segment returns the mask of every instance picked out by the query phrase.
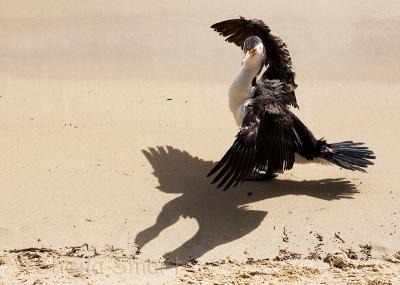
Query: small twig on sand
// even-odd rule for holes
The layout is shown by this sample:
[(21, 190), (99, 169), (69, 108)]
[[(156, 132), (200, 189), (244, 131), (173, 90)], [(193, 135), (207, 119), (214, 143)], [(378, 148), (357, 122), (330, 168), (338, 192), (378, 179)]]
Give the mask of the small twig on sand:
[(74, 246), (66, 247), (64, 248), (69, 249), (71, 250), (64, 255), (68, 256), (73, 256), (76, 252), (84, 247), (87, 249), (85, 250), (89, 250), (89, 247), (87, 243), (82, 244), (84, 245), (78, 246)]
[(99, 252), (98, 254), (96, 247), (91, 247), (93, 248), (94, 256), (99, 256), (100, 254)]
[(282, 240), (285, 242), (289, 242), (289, 238), (286, 231), (286, 229), (284, 226), (283, 231), (283, 235), (284, 235)]
[(339, 233), (341, 232), (339, 232), (337, 233), (335, 233), (335, 238), (339, 239), (339, 240), (343, 242), (341, 243), (345, 243), (345, 241), (337, 234)]
[(56, 253), (56, 251), (52, 249), (46, 248), (41, 248), (29, 247), (31, 248), (15, 249), (9, 250), (10, 253), (14, 253), (31, 252), (36, 252), (47, 253), (51, 252), (52, 253)]
[(318, 233), (315, 234), (315, 235), (320, 242), (324, 241), (323, 240), (323, 236)]

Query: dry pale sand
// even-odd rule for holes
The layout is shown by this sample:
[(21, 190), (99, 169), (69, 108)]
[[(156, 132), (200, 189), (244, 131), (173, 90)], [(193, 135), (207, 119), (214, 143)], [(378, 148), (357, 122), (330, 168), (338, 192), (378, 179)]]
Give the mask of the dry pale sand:
[[(0, 248), (0, 284), (246, 284), (298, 284), (306, 282), (316, 284), (400, 284), (400, 237), (399, 150), (400, 98), (400, 6), (398, 1), (285, 1), (155, 1), (41, 1), (0, 1), (0, 162)], [(265, 183), (247, 183), (228, 192), (217, 191), (204, 176), (232, 142), (236, 131), (233, 119), (227, 108), (227, 89), (240, 64), (241, 54), (239, 49), (225, 42), (208, 27), (216, 21), (239, 16), (263, 18), (288, 44), (297, 72), (299, 115), (317, 136), (333, 141), (352, 139), (365, 142), (377, 153), (376, 165), (366, 174), (353, 173), (332, 167), (312, 166), (297, 166), (274, 181)], [(188, 262), (186, 266), (173, 265)]]

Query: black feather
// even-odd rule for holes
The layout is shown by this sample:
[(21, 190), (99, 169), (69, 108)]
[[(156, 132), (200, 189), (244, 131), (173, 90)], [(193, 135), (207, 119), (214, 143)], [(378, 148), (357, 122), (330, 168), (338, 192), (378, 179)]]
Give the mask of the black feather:
[(242, 17), (237, 19), (226, 20), (212, 25), (211, 28), (218, 32), (221, 36), (228, 37), (226, 40), (233, 43), (242, 48), (245, 40), (250, 37), (256, 36), (261, 39), (266, 50), (265, 66), (268, 67), (262, 77), (263, 80), (268, 79), (277, 79), (292, 85), (293, 89), (297, 86), (294, 81), (295, 75), (292, 69), (292, 61), (286, 45), (280, 38), (270, 33), (270, 29), (262, 20), (254, 19), (246, 19)]
[(322, 145), (321, 150), (321, 157), (332, 163), (349, 170), (355, 170), (365, 172), (367, 167), (374, 164), (370, 159), (375, 159), (375, 156), (372, 150), (371, 150), (366, 147), (360, 147), (363, 143), (354, 142), (350, 141), (335, 143)]

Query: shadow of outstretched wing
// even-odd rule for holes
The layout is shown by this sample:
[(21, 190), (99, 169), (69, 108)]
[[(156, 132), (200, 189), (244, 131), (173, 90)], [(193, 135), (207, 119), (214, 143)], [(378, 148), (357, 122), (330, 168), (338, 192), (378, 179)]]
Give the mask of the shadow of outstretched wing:
[[(154, 169), (153, 174), (158, 178), (159, 184), (158, 189), (166, 193), (182, 193), (182, 195), (168, 202), (162, 209), (155, 223), (137, 235), (135, 242), (141, 248), (159, 235), (161, 231), (177, 222), (180, 216), (195, 218), (199, 226), (198, 232), (189, 240), (178, 248), (163, 255), (168, 260), (178, 260), (181, 264), (200, 257), (215, 247), (243, 237), (258, 227), (265, 218), (268, 212), (248, 209), (242, 205), (279, 196), (290, 195), (305, 195), (327, 200), (350, 198), (357, 190), (355, 185), (344, 179), (329, 179), (310, 181), (296, 181), (276, 180), (264, 183), (245, 183), (236, 189), (225, 192), (215, 188), (205, 176), (214, 163), (194, 157), (187, 152), (168, 146), (147, 149), (142, 151)], [(256, 193), (248, 196), (248, 192)]]

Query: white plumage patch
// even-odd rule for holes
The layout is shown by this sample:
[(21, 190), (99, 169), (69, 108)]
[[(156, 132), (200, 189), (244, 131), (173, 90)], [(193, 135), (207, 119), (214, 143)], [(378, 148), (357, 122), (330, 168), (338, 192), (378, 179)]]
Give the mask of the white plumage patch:
[(244, 118), (246, 114), (246, 106), (251, 103), (252, 98), (253, 94), (252, 80), (256, 77), (259, 70), (254, 68), (248, 68), (248, 66), (242, 66), (235, 78), (229, 90), (229, 106), (230, 110), (233, 114), (236, 122), (239, 127), (241, 127)]

